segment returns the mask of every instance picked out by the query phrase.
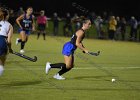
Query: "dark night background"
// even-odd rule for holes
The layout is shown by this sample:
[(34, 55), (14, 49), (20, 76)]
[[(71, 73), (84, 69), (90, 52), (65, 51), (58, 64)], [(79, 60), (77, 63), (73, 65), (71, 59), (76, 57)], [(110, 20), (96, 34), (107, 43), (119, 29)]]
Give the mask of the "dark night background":
[[(99, 15), (103, 13), (105, 10), (108, 13), (112, 12), (114, 15), (125, 16), (125, 17), (136, 16), (138, 18), (140, 14), (139, 9), (140, 11), (140, 7), (138, 1), (130, 0), (129, 1), (125, 0), (91, 0), (0, 0), (1, 5), (4, 5), (14, 9), (16, 11), (21, 6), (25, 9), (27, 8), (25, 7), (32, 6), (34, 9), (34, 11), (38, 11), (42, 9), (44, 9), (46, 11), (46, 15), (48, 16), (52, 16), (53, 12), (59, 12), (57, 13), (61, 16), (65, 15), (66, 12), (75, 13), (75, 12), (82, 15), (87, 14), (90, 12), (94, 12)], [(88, 12), (88, 13), (85, 12), (89, 11)]]

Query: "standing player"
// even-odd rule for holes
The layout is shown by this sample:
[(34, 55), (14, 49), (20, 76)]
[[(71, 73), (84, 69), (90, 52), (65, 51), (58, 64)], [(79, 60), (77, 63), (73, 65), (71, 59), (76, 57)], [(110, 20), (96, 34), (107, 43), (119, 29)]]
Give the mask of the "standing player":
[(40, 34), (43, 34), (44, 41), (45, 39), (46, 31), (45, 33), (46, 29), (46, 23), (48, 28), (47, 17), (45, 15), (45, 11), (43, 10), (40, 11), (40, 16), (37, 17), (37, 21), (38, 29), (39, 32), (37, 34), (37, 39), (39, 39)]
[(19, 27), (19, 30), (18, 30), (20, 34), (20, 39), (18, 38), (17, 37), (16, 44), (21, 43), (21, 48), (20, 53), (24, 53), (24, 51), (25, 41), (26, 43), (30, 34), (30, 32), (35, 30), (34, 20), (34, 16), (32, 15), (33, 11), (33, 8), (32, 7), (28, 7), (25, 14), (20, 15), (16, 20), (17, 23)]
[(82, 42), (85, 36), (85, 31), (91, 27), (91, 21), (89, 19), (85, 19), (82, 21), (83, 25), (82, 23), (82, 28), (76, 31), (75, 35), (74, 33), (71, 39), (72, 40), (64, 44), (62, 52), (63, 56), (64, 54), (64, 59), (65, 63), (61, 63), (51, 64), (48, 62), (46, 64), (46, 74), (48, 74), (49, 70), (52, 68), (59, 68), (61, 69), (57, 74), (52, 77), (59, 80), (63, 80), (66, 79), (62, 76), (61, 75), (72, 69), (74, 66), (74, 52), (77, 48), (77, 47), (83, 51), (84, 53), (88, 53), (88, 51), (84, 46)]
[(0, 9), (0, 76), (1, 76), (4, 70), (4, 65), (6, 60), (7, 52), (8, 54), (8, 50), (9, 48), (9, 52), (12, 53), (13, 52), (11, 46), (11, 40), (13, 33), (13, 26), (7, 21), (9, 17), (9, 15), (8, 10), (1, 8)]

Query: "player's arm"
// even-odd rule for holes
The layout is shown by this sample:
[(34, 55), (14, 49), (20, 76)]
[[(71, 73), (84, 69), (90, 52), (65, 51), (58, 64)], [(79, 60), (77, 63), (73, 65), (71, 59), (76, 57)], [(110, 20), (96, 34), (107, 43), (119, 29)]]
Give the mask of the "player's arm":
[(84, 34), (83, 31), (80, 30), (76, 33), (77, 37), (76, 42), (76, 46), (86, 53), (88, 53), (88, 51), (83, 45), (81, 41), (82, 41), (82, 38)]
[(20, 19), (21, 21), (24, 17), (24, 14), (20, 16), (16, 19), (16, 22), (21, 29), (22, 29), (22, 27), (20, 23)]
[(7, 43), (9, 50), (10, 53), (14, 52), (13, 51), (11, 47), (11, 43), (13, 34), (13, 26), (12, 25), (8, 26), (10, 27), (8, 34)]
[(32, 19), (33, 21), (32, 26), (32, 30), (35, 31), (35, 17), (36, 16), (32, 15)]

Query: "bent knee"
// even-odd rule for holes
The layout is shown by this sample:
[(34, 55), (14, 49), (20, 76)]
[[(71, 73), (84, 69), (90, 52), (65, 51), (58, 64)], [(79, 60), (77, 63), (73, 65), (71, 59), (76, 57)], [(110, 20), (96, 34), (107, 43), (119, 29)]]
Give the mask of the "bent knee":
[(73, 65), (66, 65), (66, 68), (71, 69), (75, 66)]

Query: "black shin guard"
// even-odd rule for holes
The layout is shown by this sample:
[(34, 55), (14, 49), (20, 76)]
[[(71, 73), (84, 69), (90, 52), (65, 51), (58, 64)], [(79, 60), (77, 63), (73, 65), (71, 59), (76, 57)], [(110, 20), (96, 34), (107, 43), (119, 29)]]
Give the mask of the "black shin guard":
[(45, 41), (45, 33), (43, 33), (43, 37)]
[(19, 38), (18, 43), (22, 42), (21, 38), (20, 40)]
[(54, 64), (50, 64), (51, 68), (60, 68), (62, 69), (58, 72), (59, 74), (60, 75), (61, 75), (69, 71), (71, 68), (67, 69), (69, 68), (66, 68), (66, 64), (64, 63), (58, 63)]
[(37, 39), (39, 39), (40, 33), (37, 34)]
[(22, 41), (21, 44), (21, 49), (24, 49), (25, 43), (25, 41)]
[(66, 68), (66, 66), (64, 67), (58, 72), (59, 74), (60, 75), (61, 75), (69, 71), (70, 70), (72, 69), (70, 68)]
[(62, 68), (66, 66), (66, 64), (62, 63), (57, 63), (55, 64), (50, 64), (51, 68)]

